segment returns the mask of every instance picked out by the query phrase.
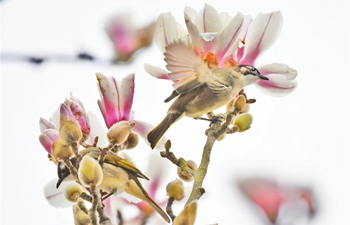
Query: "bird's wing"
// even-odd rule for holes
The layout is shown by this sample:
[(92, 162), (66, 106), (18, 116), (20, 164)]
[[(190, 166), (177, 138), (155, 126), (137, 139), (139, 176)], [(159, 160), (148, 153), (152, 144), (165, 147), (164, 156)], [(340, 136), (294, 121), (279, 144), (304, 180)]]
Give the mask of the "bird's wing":
[(211, 75), (212, 74), (210, 70), (205, 63), (201, 57), (196, 55), (194, 51), (193, 47), (183, 42), (176, 42), (167, 46), (164, 54), (166, 63), (167, 63), (166, 68), (171, 72), (167, 75), (175, 82), (173, 86), (178, 94), (184, 94), (204, 84), (209, 80), (213, 79)]

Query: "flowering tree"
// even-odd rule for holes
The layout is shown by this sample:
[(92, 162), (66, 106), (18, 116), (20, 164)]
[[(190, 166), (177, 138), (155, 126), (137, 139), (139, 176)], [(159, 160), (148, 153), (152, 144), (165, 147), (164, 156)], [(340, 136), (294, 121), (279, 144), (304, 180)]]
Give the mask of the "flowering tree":
[[(254, 19), (239, 12), (233, 18), (227, 13), (219, 13), (211, 6), (207, 4), (199, 12), (189, 7), (185, 7), (185, 22), (187, 31), (181, 27), (170, 13), (161, 14), (155, 23), (140, 30), (130, 29), (129, 20), (124, 17), (116, 17), (109, 22), (107, 30), (116, 50), (116, 61), (128, 61), (136, 50), (150, 43), (149, 33), (154, 31), (157, 44), (160, 50), (165, 55), (166, 70), (149, 64), (144, 65), (145, 70), (154, 77), (173, 82), (174, 90), (169, 91), (170, 95), (165, 101), (173, 101), (165, 118), (158, 126), (153, 126), (134, 117), (132, 108), (135, 85), (135, 74), (128, 74), (121, 81), (98, 72), (96, 76), (100, 97), (98, 104), (108, 132), (101, 132), (101, 126), (92, 115), (86, 112), (82, 103), (76, 98), (72, 96), (61, 105), (50, 121), (41, 118), (39, 139), (48, 154), (50, 159), (58, 168), (58, 177), (47, 184), (44, 193), (50, 204), (56, 207), (73, 206), (75, 224), (144, 224), (147, 220), (151, 223), (195, 224), (196, 209), (204, 192), (203, 182), (207, 172), (214, 143), (233, 133), (247, 131), (252, 123), (252, 115), (248, 113), (251, 105), (256, 99), (249, 99), (243, 90), (252, 83), (264, 93), (274, 96), (283, 96), (292, 92), (297, 86), (296, 79), (297, 71), (285, 64), (275, 63), (258, 66), (257, 59), (272, 46), (277, 39), (282, 27), (282, 12), (273, 12), (259, 15)], [(183, 116), (187, 116), (210, 121), (210, 125), (206, 132), (207, 140), (204, 146), (201, 161), (199, 167), (192, 161), (177, 157), (171, 150), (171, 142), (163, 136), (166, 130)], [(123, 150), (138, 147), (139, 136), (152, 148), (157, 148), (161, 152), (148, 165), (153, 172), (144, 173), (139, 170)], [(279, 204), (292, 196), (287, 194), (281, 195), (271, 192), (277, 203), (271, 207), (259, 198), (261, 190), (242, 185), (243, 191), (262, 207), (271, 222), (275, 223)], [(177, 166), (179, 178), (169, 183), (166, 188), (168, 198), (157, 198), (156, 193), (163, 179), (166, 168), (160, 167), (168, 160)], [(178, 213), (173, 212), (172, 203), (187, 197), (183, 211)], [(127, 206), (132, 206), (137, 209), (137, 214), (128, 218), (124, 217)], [(308, 202), (310, 211), (313, 211), (310, 195), (300, 191), (301, 199)], [(183, 181), (193, 182), (191, 193), (185, 193)], [(141, 179), (150, 180), (148, 187), (141, 184)], [(212, 111), (227, 106), (219, 115)], [(131, 202), (130, 196), (142, 202)], [(253, 191), (258, 190), (258, 195)]]

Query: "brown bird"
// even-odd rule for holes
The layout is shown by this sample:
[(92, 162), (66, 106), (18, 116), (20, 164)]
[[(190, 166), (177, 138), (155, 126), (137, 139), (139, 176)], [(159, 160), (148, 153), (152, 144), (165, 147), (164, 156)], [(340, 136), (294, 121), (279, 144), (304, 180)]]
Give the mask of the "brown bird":
[(268, 80), (268, 78), (260, 74), (255, 67), (247, 65), (240, 65), (233, 67), (209, 69), (203, 59), (195, 54), (192, 46), (182, 42), (176, 42), (167, 46), (165, 54), (166, 68), (170, 71), (169, 76), (173, 80), (179, 80), (173, 84), (175, 91), (164, 101), (167, 102), (176, 98), (170, 107), (164, 120), (150, 132), (147, 137), (153, 149), (161, 138), (171, 125), (184, 116), (191, 117), (197, 119), (203, 115), (219, 108), (225, 105), (230, 101), (246, 86), (260, 79)]

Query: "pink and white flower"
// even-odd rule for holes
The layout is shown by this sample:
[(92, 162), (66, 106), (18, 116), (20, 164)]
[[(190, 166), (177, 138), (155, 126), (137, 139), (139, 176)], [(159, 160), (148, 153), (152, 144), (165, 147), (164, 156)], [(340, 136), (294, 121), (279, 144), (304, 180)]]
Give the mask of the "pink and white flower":
[[(98, 102), (99, 107), (104, 119), (106, 125), (109, 129), (115, 124), (121, 121), (135, 121), (135, 126), (132, 130), (137, 133), (145, 140), (147, 140), (147, 134), (155, 127), (145, 122), (138, 120), (134, 120), (134, 113), (132, 109), (133, 99), (134, 95), (135, 81), (135, 74), (130, 74), (125, 77), (120, 81), (118, 81), (112, 76), (107, 77), (101, 73), (97, 73), (96, 75), (98, 82), (98, 86), (101, 98)], [(165, 143), (166, 139), (164, 137), (161, 142), (158, 144), (158, 148), (165, 148), (160, 143)]]
[[(296, 79), (297, 71), (287, 65), (276, 63), (260, 66), (256, 65), (257, 59), (275, 43), (281, 31), (283, 20), (281, 12), (277, 11), (269, 13), (261, 13), (254, 19), (250, 16), (244, 16), (239, 12), (233, 18), (226, 13), (218, 13), (212, 6), (205, 4), (204, 8), (197, 13), (192, 7), (185, 7), (185, 21), (188, 33), (184, 32), (176, 22), (173, 16), (169, 13), (161, 14), (157, 20), (156, 35), (156, 41), (160, 50), (164, 53), (167, 45), (179, 40), (189, 40), (194, 47), (195, 53), (204, 60), (211, 69), (219, 67), (229, 67), (241, 64), (247, 64), (257, 67), (261, 74), (268, 77), (269, 81), (259, 81), (255, 83), (258, 89), (269, 95), (276, 96), (283, 96), (293, 91), (297, 85)], [(154, 77), (162, 79), (172, 79), (167, 76), (168, 72), (164, 69), (145, 64), (145, 70)]]
[(288, 216), (288, 212), (292, 211), (301, 210), (311, 215), (315, 212), (314, 204), (313, 202), (314, 200), (311, 193), (308, 189), (296, 187), (288, 187), (280, 185), (276, 182), (272, 180), (263, 178), (254, 177), (238, 181), (238, 185), (239, 187), (247, 197), (259, 207), (265, 214), (270, 222), (274, 224), (278, 220), (282, 220)]
[(116, 61), (121, 61), (126, 62), (131, 60), (135, 52), (141, 48), (149, 46), (152, 43), (154, 31), (154, 24), (153, 22), (146, 26), (142, 28), (136, 28), (131, 22), (131, 16), (128, 14), (119, 14), (109, 19), (106, 25), (106, 30), (109, 37), (113, 44), (116, 55)]

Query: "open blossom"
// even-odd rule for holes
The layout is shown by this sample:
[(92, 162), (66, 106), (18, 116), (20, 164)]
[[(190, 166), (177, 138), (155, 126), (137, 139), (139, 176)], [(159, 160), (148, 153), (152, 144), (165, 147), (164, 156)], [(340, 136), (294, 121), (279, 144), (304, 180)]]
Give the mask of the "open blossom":
[[(132, 109), (133, 100), (134, 94), (135, 82), (135, 74), (130, 74), (125, 77), (120, 81), (118, 81), (112, 76), (107, 77), (101, 73), (97, 73), (96, 75), (98, 82), (98, 87), (100, 94), (101, 99), (98, 102), (99, 107), (104, 119), (107, 128), (112, 129), (116, 127), (115, 124), (124, 121), (132, 121), (133, 126), (132, 131), (138, 133), (145, 141), (147, 134), (155, 127), (145, 122), (138, 120), (134, 120), (134, 113)], [(157, 148), (163, 148), (160, 143)], [(166, 139), (164, 137), (162, 143), (165, 143)]]
[[(254, 19), (250, 16), (244, 16), (239, 11), (233, 19), (228, 13), (219, 13), (211, 6), (205, 3), (205, 7), (197, 13), (192, 7), (185, 7), (185, 21), (188, 33), (183, 31), (170, 13), (164, 13), (160, 15), (157, 21), (156, 32), (156, 41), (160, 50), (164, 53), (167, 45), (176, 41), (190, 41), (194, 47), (195, 53), (205, 61), (210, 69), (221, 67), (229, 67), (241, 64), (247, 64), (257, 67), (261, 74), (268, 77), (270, 80), (260, 80), (255, 83), (259, 90), (267, 94), (274, 96), (282, 96), (289, 93), (295, 89), (297, 85), (296, 79), (297, 71), (285, 64), (276, 63), (260, 66), (256, 66), (257, 59), (275, 43), (281, 31), (283, 20), (281, 12), (261, 13)], [(167, 76), (168, 72), (164, 69), (145, 64), (145, 70), (153, 76), (162, 79), (172, 79)]]
[[(238, 185), (245, 195), (253, 202), (262, 209), (271, 223), (276, 223), (277, 219), (282, 220), (288, 216), (288, 212), (293, 211), (300, 209), (304, 210), (311, 215), (315, 212), (313, 200), (314, 201), (311, 193), (308, 189), (295, 187), (287, 187), (279, 185), (275, 181), (264, 178), (252, 177), (254, 178), (239, 180)], [(294, 217), (296, 215), (292, 213)]]
[(153, 22), (146, 26), (142, 28), (136, 28), (131, 22), (131, 18), (130, 14), (119, 14), (109, 19), (106, 25), (106, 30), (109, 37), (113, 44), (115, 50), (116, 56), (116, 61), (121, 61), (126, 62), (131, 60), (133, 55), (138, 49), (149, 46), (152, 42), (153, 38), (155, 24)]

